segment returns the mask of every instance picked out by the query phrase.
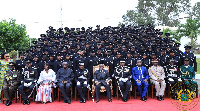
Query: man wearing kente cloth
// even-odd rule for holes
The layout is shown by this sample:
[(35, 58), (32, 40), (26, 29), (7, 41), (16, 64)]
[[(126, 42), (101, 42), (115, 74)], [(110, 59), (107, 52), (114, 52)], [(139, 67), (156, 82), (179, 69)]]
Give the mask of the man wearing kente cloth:
[[(195, 72), (193, 67), (189, 65), (190, 60), (187, 58), (185, 58), (184, 61), (184, 66), (183, 64), (180, 68), (179, 74), (180, 73), (182, 79), (184, 84), (185, 84), (186, 88), (187, 89), (191, 92), (195, 92), (194, 91), (196, 87), (197, 83), (195, 80)], [(193, 95), (192, 96), (193, 98)]]

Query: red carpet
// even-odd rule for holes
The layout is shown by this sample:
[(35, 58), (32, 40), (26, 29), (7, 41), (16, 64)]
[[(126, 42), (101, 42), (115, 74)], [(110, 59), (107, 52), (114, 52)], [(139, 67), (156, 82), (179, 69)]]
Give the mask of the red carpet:
[[(144, 102), (138, 99), (140, 98), (138, 96), (136, 100), (132, 97), (128, 102), (122, 102), (120, 98), (120, 100), (115, 99), (117, 98), (112, 98), (114, 99), (113, 102), (109, 103), (105, 97), (102, 99), (101, 99), (99, 103), (92, 102), (92, 100), (87, 101), (85, 104), (78, 101), (73, 100), (71, 104), (65, 103), (63, 103), (63, 100), (60, 102), (57, 100), (52, 103), (43, 104), (41, 103), (33, 102), (32, 101), (30, 105), (24, 105), (18, 101), (18, 103), (14, 103), (10, 106), (5, 106), (4, 104), (0, 103), (0, 111), (61, 111), (65, 110), (76, 111), (92, 111), (90, 110), (97, 111), (134, 111), (132, 110), (139, 111), (179, 111), (178, 109), (173, 106), (171, 101), (169, 98), (165, 98), (165, 100), (161, 101), (156, 100), (156, 98), (153, 99), (151, 98), (148, 99), (147, 102)], [(198, 105), (190, 111), (200, 111), (200, 103), (198, 103)], [(199, 100), (199, 98), (198, 98), (194, 100)]]

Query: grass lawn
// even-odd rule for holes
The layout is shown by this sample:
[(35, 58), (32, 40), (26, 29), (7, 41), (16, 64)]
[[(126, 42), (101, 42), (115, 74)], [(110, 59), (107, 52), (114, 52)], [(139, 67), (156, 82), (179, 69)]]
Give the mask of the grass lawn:
[(197, 64), (197, 70), (196, 74), (200, 74), (200, 58), (196, 58)]
[(194, 54), (196, 55), (200, 55), (200, 54)]

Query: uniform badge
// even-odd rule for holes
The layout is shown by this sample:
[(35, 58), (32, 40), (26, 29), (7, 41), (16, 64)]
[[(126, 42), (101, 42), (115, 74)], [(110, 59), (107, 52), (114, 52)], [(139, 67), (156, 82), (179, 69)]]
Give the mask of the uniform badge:
[(13, 77), (17, 77), (17, 74), (13, 74)]
[(30, 71), (30, 74), (34, 74), (34, 71)]

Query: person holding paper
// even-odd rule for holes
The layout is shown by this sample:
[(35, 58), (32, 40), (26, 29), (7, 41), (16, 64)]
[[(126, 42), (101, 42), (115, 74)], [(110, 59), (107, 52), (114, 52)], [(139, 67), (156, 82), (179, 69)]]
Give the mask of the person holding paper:
[[(139, 100), (145, 101), (147, 100), (146, 95), (148, 88), (149, 84), (148, 83), (149, 75), (147, 70), (146, 67), (142, 66), (142, 62), (141, 60), (137, 60), (137, 66), (133, 68), (132, 69), (132, 74), (134, 81), (135, 81), (138, 88), (138, 90), (141, 96), (141, 99)], [(144, 87), (143, 91), (142, 89), (142, 84)]]
[[(120, 65), (116, 67), (115, 73), (113, 74), (115, 74), (115, 78), (116, 78), (118, 86), (122, 96), (122, 101), (127, 102), (128, 100), (128, 95), (131, 85), (131, 80), (132, 76), (130, 71), (130, 67), (126, 66), (125, 65), (125, 60), (123, 59), (120, 60)], [(126, 87), (125, 89), (123, 88)]]
[(85, 97), (85, 95), (87, 91), (87, 87), (89, 83), (90, 78), (90, 74), (87, 68), (86, 70), (84, 67), (84, 63), (79, 63), (79, 68), (80, 69), (76, 70), (75, 75), (75, 79), (77, 90), (80, 96), (80, 103), (84, 103), (86, 102)]

